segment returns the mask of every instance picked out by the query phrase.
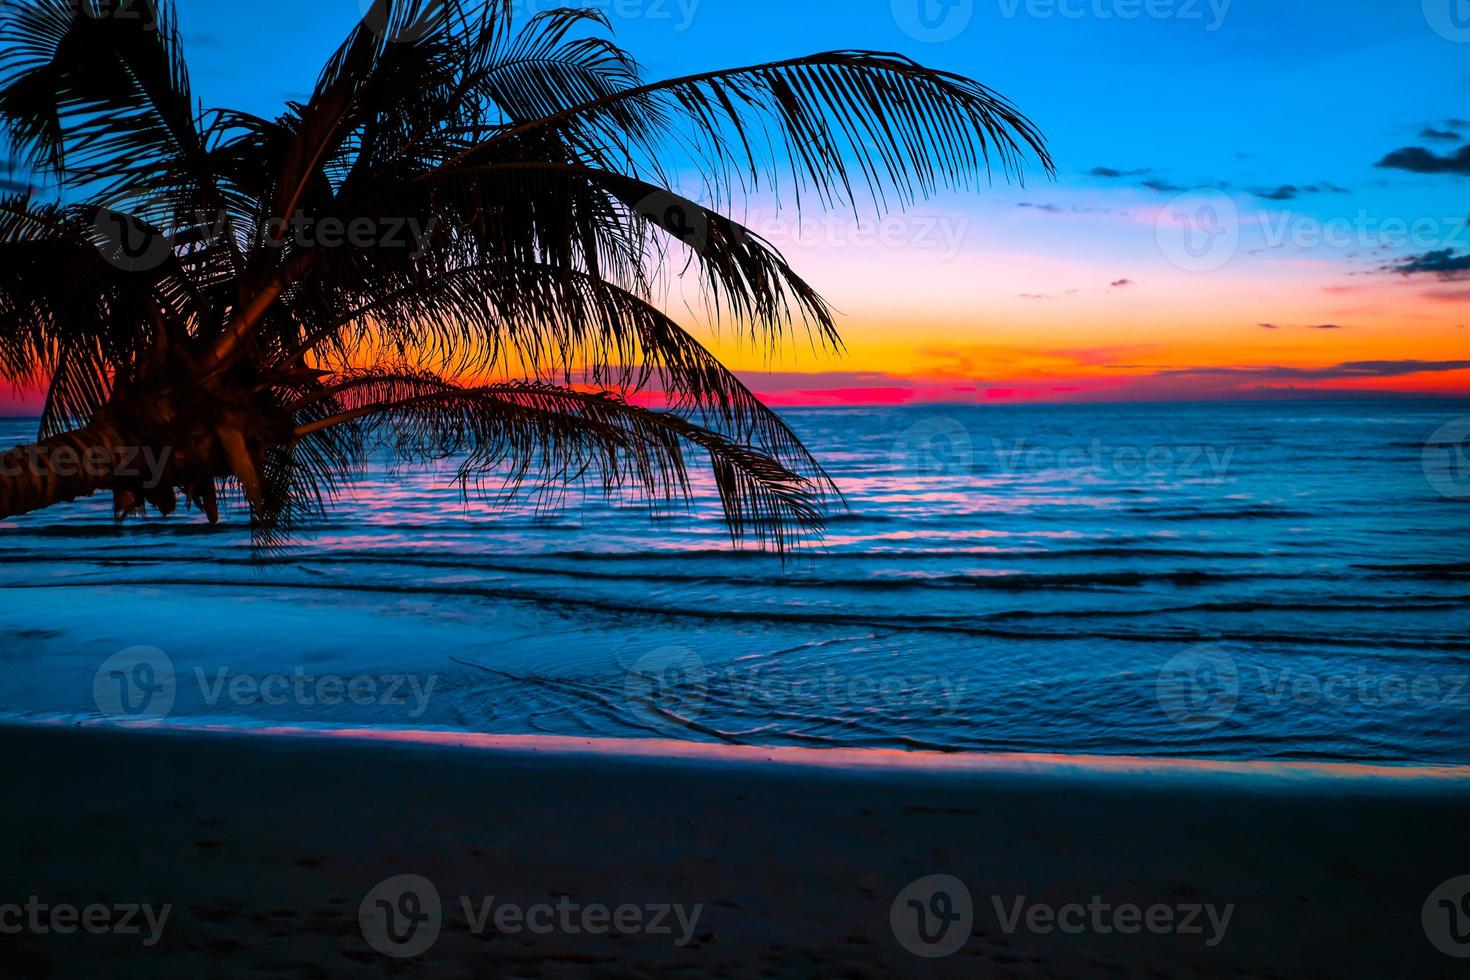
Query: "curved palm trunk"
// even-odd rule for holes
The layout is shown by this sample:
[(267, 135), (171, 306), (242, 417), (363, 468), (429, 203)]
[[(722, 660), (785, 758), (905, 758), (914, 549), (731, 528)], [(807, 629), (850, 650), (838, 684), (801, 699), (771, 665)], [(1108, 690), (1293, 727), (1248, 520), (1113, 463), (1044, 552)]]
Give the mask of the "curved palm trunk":
[(117, 433), (109, 424), (96, 424), (26, 446), (19, 446), (0, 456), (0, 519), (9, 518), (92, 495), (113, 486), (116, 472), (124, 461), (125, 452)]

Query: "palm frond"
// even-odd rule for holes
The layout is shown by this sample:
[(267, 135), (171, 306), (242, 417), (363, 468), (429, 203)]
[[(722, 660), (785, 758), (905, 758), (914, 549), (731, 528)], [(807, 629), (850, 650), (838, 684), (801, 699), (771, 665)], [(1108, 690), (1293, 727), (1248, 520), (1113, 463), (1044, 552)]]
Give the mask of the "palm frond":
[(551, 385), (510, 383), (465, 388), (431, 374), (366, 371), (330, 386), (337, 414), (303, 423), (296, 432), (303, 441), (344, 426), (357, 426), (368, 443), (386, 444), (405, 463), (458, 459), (456, 480), (467, 494), (494, 481), (500, 494), (514, 496), (526, 490), (551, 497), (553, 507), (569, 487), (593, 480), (609, 498), (632, 494), (658, 513), (689, 501), (692, 489), (684, 447), (700, 450), (708, 459), (725, 520), (736, 544), (749, 540), (784, 551), (797, 541), (820, 533), (824, 527), (822, 487), (777, 460), (672, 413), (655, 411), (631, 405), (610, 391), (589, 392)]

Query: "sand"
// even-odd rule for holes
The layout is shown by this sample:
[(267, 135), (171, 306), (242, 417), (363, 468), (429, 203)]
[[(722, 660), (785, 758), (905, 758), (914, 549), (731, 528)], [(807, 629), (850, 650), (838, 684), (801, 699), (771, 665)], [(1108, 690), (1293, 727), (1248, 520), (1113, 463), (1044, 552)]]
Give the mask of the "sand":
[[(264, 977), (276, 976), (625, 977), (1464, 976), (1467, 963), (1436, 950), (1420, 920), (1426, 900), (1440, 883), (1470, 871), (1470, 774), (1460, 770), (748, 749), (677, 744), (441, 735), (168, 732), (8, 725), (0, 729), (4, 787), (0, 903), (170, 907), (157, 935), (23, 930), (0, 938), (11, 976)], [(914, 880), (947, 874), (967, 888), (972, 921), (942, 934), (960, 948), (938, 959), (912, 954), (894, 933), (894, 901)], [(381, 946), (383, 905), (405, 915), (427, 907), (403, 902), (400, 875), (423, 876), (439, 896), (441, 917), (390, 952), (433, 938), (413, 959), (384, 954), (368, 942), (359, 917), (365, 900)], [(940, 905), (925, 891), (918, 907), (936, 915), (957, 907), (949, 884)], [(911, 944), (918, 928), (909, 890), (898, 912)], [(1065, 933), (1048, 924), (1048, 912), (1083, 930)], [(1157, 935), (1129, 915), (1132, 906), (1161, 928)], [(553, 931), (533, 935), (516, 911)]]

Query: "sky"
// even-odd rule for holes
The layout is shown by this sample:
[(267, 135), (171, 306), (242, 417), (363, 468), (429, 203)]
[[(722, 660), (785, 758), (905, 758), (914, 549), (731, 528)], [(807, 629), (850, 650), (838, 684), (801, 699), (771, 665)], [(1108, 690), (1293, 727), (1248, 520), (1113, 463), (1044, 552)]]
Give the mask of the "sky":
[[(976, 78), (1012, 99), (1045, 132), (1058, 166), (1054, 181), (1032, 166), (1023, 187), (1004, 183), (922, 202), (903, 214), (806, 212), (801, 222), (774, 200), (747, 201), (738, 216), (774, 242), (838, 310), (846, 351), (828, 356), (799, 343), (774, 358), (725, 336), (710, 345), (774, 404), (809, 404), (1285, 398), (1384, 392), (1464, 396), (1470, 389), (1470, 0), (778, 0), (585, 0), (609, 14), (618, 38), (655, 78), (836, 48), (891, 50)], [(206, 106), (229, 105), (268, 115), (309, 91), (317, 70), (359, 16), (367, 0), (178, 0), (196, 93)], [(523, 0), (523, 9), (543, 10), (561, 0)]]

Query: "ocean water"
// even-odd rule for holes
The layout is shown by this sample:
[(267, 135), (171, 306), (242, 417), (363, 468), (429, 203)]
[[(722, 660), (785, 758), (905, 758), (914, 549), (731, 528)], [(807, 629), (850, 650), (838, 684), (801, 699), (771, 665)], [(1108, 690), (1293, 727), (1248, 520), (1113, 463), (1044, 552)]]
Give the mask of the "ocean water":
[[(281, 552), (258, 561), (237, 513), (216, 529), (189, 514), (115, 524), (99, 499), (0, 524), (0, 713), (11, 719), (138, 725), (424, 729), (908, 749), (1427, 763), (1470, 763), (1470, 403), (1373, 401), (1248, 404), (791, 410), (789, 418), (848, 496), (822, 547), (786, 560), (734, 551), (704, 496), (687, 516), (651, 520), (643, 509), (573, 495), (559, 510), (462, 500), (444, 472), (373, 469), (330, 515)], [(0, 444), (29, 441), (34, 423), (0, 419)]]

